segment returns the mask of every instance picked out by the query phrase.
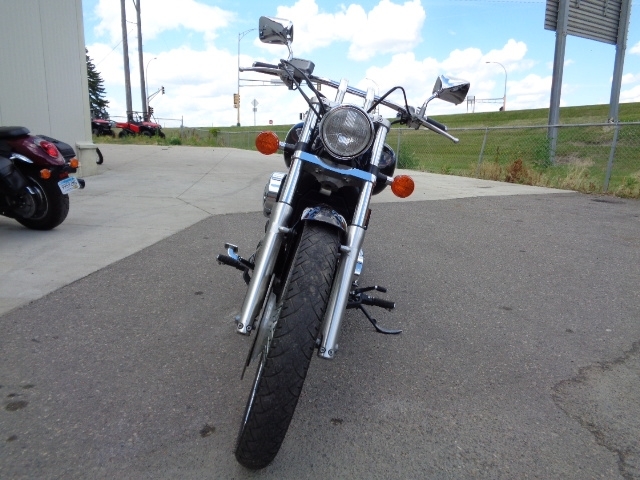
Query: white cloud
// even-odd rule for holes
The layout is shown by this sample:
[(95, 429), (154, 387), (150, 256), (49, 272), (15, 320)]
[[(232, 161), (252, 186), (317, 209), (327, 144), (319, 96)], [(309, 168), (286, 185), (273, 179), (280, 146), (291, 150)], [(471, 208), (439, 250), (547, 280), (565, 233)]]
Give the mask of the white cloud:
[[(210, 47), (200, 52), (184, 47), (163, 52), (146, 54), (148, 59), (145, 65), (147, 90), (151, 94), (157, 91), (161, 86), (165, 86), (165, 95), (157, 95), (151, 102), (158, 116), (169, 118), (181, 118), (183, 114), (187, 114), (185, 121), (190, 125), (211, 125), (212, 121), (227, 125), (234, 123), (233, 94), (236, 90), (236, 81), (237, 58), (236, 54)], [(123, 116), (126, 111), (126, 104), (124, 100), (124, 71), (121, 55), (109, 54), (112, 48), (102, 43), (87, 46), (90, 55), (103, 79), (110, 103), (109, 111), (112, 116)], [(136, 52), (130, 51), (130, 74), (133, 111), (139, 111), (141, 103), (140, 80), (139, 71)]]
[(630, 50), (629, 48), (629, 53), (634, 54), (640, 55), (640, 42), (637, 42)]
[[(178, 2), (174, 0), (153, 0), (153, 2), (141, 3), (142, 28), (143, 38), (151, 40), (165, 31), (182, 28), (202, 33), (207, 41), (215, 39), (217, 30), (226, 26), (235, 18), (235, 14), (217, 7), (203, 4), (193, 0), (182, 0)], [(121, 10), (119, 3), (109, 0), (100, 0), (93, 13), (101, 19), (96, 28), (97, 36), (107, 35), (113, 44), (122, 38)], [(128, 27), (135, 32), (136, 12), (131, 1), (125, 2)]]
[[(333, 13), (321, 12), (316, 0), (298, 0), (292, 7), (278, 7), (276, 17), (285, 18), (292, 21), (294, 25), (294, 52), (298, 55), (307, 54), (319, 48), (326, 47), (335, 42), (350, 42), (348, 57), (353, 60), (362, 61), (369, 59), (376, 55), (409, 51), (421, 42), (421, 30), (426, 18), (426, 14), (420, 0), (413, 0), (400, 4), (387, 0), (382, 0), (367, 13), (361, 5), (352, 4), (347, 7), (342, 6), (340, 11)], [(263, 46), (273, 52), (273, 47)]]
[(627, 85), (640, 82), (640, 74), (633, 74), (630, 73), (622, 75), (622, 79), (621, 84), (623, 85)]
[[(407, 92), (409, 105), (420, 105), (431, 93), (433, 83), (439, 74), (460, 78), (470, 81), (471, 87), (469, 94), (478, 100), (501, 99), (504, 93), (505, 72), (500, 66), (486, 62), (498, 62), (506, 68), (508, 108), (540, 108), (548, 104), (551, 76), (543, 78), (530, 75), (520, 82), (509, 78), (509, 73), (529, 70), (534, 63), (526, 58), (527, 44), (510, 39), (501, 49), (494, 49), (484, 54), (478, 47), (452, 51), (443, 61), (433, 58), (418, 59), (413, 53), (396, 54), (386, 66), (373, 66), (366, 70), (365, 78), (374, 79), (382, 92), (396, 85), (402, 85)], [(439, 101), (434, 101), (429, 106), (430, 115), (449, 113), (460, 113), (466, 110), (466, 104), (455, 106)], [(494, 104), (477, 102), (475, 111), (486, 111), (498, 109)], [(363, 79), (357, 85), (364, 90), (372, 83)], [(401, 93), (395, 93), (392, 101), (402, 103)], [(509, 102), (510, 97), (515, 100)]]
[(628, 90), (621, 92), (620, 97), (620, 102), (640, 102), (640, 85), (636, 85), (636, 86)]

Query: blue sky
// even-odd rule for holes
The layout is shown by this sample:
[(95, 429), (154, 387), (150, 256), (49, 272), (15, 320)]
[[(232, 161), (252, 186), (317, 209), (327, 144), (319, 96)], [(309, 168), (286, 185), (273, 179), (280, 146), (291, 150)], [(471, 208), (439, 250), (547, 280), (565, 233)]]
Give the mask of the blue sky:
[[(329, 0), (141, 0), (145, 68), (149, 94), (164, 86), (166, 94), (156, 96), (151, 103), (158, 118), (183, 119), (186, 126), (229, 126), (237, 122), (232, 96), (237, 90), (238, 44), (241, 52), (240, 64), (248, 66), (255, 60), (272, 62), (287, 56), (286, 47), (262, 45), (257, 39), (257, 31), (248, 32), (239, 43), (239, 33), (256, 28), (261, 15), (286, 18), (294, 22), (293, 56), (313, 60), (316, 75), (336, 79), (347, 78), (350, 84), (364, 89), (370, 86), (381, 92), (398, 84), (406, 88), (411, 105), (420, 105), (428, 95), (438, 74), (443, 73), (471, 81), (470, 94), (479, 99), (502, 98), (507, 77), (507, 110), (548, 108), (556, 33), (544, 29), (545, 0), (356, 0), (352, 3)], [(111, 116), (123, 116), (126, 109), (119, 0), (83, 0), (85, 44), (105, 83)], [(567, 40), (561, 106), (609, 104), (616, 46), (569, 36)], [(306, 107), (299, 94), (282, 87), (241, 87), (241, 124), (254, 125), (251, 101), (257, 100), (256, 125), (293, 123)], [(632, 8), (620, 102), (640, 102), (640, 13), (637, 1)], [(127, 0), (133, 110), (140, 110), (141, 98), (139, 83), (136, 18), (131, 1)], [(467, 113), (467, 103), (455, 106), (440, 102), (431, 102), (429, 114)], [(476, 103), (475, 112), (498, 110), (500, 103)], [(175, 126), (177, 121), (165, 120), (166, 126)], [(262, 78), (247, 74), (241, 74), (241, 78)]]

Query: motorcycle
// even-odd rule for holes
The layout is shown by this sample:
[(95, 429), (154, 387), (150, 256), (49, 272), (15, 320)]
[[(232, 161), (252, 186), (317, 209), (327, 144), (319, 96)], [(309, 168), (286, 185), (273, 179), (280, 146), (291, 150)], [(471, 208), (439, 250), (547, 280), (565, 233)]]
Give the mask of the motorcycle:
[[(237, 333), (255, 336), (245, 361), (242, 376), (252, 362), (257, 362), (256, 373), (243, 415), (235, 448), (236, 461), (250, 469), (264, 468), (275, 458), (284, 439), (297, 404), (314, 350), (321, 359), (334, 359), (338, 346), (338, 335), (346, 309), (359, 309), (379, 333), (397, 334), (402, 331), (382, 327), (364, 306), (374, 306), (392, 310), (396, 303), (369, 294), (375, 291), (383, 293), (387, 290), (382, 286), (361, 287), (357, 284), (364, 262), (363, 241), (371, 217), (370, 198), (389, 187), (397, 197), (405, 198), (413, 192), (415, 182), (407, 175), (394, 175), (397, 162), (395, 152), (384, 142), (392, 123), (375, 112), (379, 104), (398, 112), (395, 122), (417, 129), (423, 127), (457, 142), (444, 125), (424, 115), (428, 104), (435, 97), (458, 105), (464, 100), (470, 87), (468, 82), (439, 76), (431, 95), (419, 109), (409, 106), (403, 87), (395, 87), (378, 97), (372, 88), (365, 92), (349, 86), (345, 79), (339, 82), (313, 75), (314, 62), (292, 57), (293, 24), (289, 21), (271, 17), (260, 17), (259, 36), (261, 42), (287, 46), (290, 56), (277, 65), (255, 62), (252, 67), (239, 69), (278, 77), (291, 90), (297, 90), (309, 105), (305, 120), (292, 128), (282, 143), (274, 132), (261, 132), (256, 139), (257, 149), (263, 154), (283, 153), (287, 171), (273, 173), (264, 189), (263, 210), (267, 220), (265, 234), (255, 253), (247, 259), (240, 256), (236, 244), (225, 244), (226, 254), (217, 255), (217, 262), (240, 269), (248, 288), (240, 313), (236, 318)], [(336, 89), (336, 98), (331, 100), (321, 93), (318, 84)], [(405, 103), (395, 104), (387, 99), (396, 90), (403, 94)], [(364, 99), (362, 106), (344, 102), (346, 93)], [(314, 96), (310, 98), (302, 87), (307, 86)]]
[(35, 230), (50, 230), (61, 224), (69, 213), (69, 194), (85, 186), (84, 180), (70, 175), (76, 173), (79, 163), (72, 147), (65, 143), (43, 135), (33, 136), (27, 128), (18, 126), (0, 127), (0, 214), (16, 220), (22, 225)]

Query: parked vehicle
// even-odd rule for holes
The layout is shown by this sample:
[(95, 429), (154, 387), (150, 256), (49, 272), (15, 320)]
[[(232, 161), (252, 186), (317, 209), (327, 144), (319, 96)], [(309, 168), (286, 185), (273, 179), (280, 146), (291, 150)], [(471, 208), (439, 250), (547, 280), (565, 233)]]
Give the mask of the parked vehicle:
[[(436, 97), (458, 105), (465, 99), (470, 83), (441, 76), (437, 80), (432, 94), (419, 109), (408, 106), (403, 87), (395, 87), (378, 98), (372, 89), (365, 92), (349, 86), (345, 79), (340, 82), (313, 76), (314, 62), (292, 57), (293, 24), (285, 20), (261, 16), (259, 23), (259, 37), (262, 42), (288, 46), (290, 56), (276, 65), (257, 62), (250, 68), (239, 69), (278, 77), (290, 89), (301, 93), (309, 105), (305, 121), (293, 127), (282, 143), (274, 132), (261, 132), (256, 140), (257, 149), (266, 155), (281, 150), (288, 170), (272, 174), (264, 189), (263, 210), (267, 219), (266, 232), (255, 253), (247, 259), (240, 257), (237, 245), (225, 244), (226, 254), (218, 255), (218, 261), (242, 271), (248, 290), (236, 321), (237, 333), (254, 336), (244, 367), (257, 362), (256, 372), (241, 423), (235, 450), (236, 460), (249, 469), (262, 469), (275, 458), (284, 439), (300, 395), (313, 352), (323, 359), (334, 359), (338, 346), (338, 335), (346, 309), (359, 309), (380, 333), (396, 334), (401, 331), (381, 327), (365, 307), (376, 306), (390, 310), (396, 307), (394, 302), (373, 296), (370, 292), (386, 292), (382, 286), (359, 287), (358, 280), (364, 261), (363, 240), (371, 218), (370, 198), (389, 186), (396, 196), (405, 197), (413, 193), (413, 179), (404, 175), (394, 176), (397, 156), (385, 141), (391, 122), (374, 112), (380, 104), (397, 111), (397, 122), (416, 129), (424, 127), (457, 143), (445, 126), (425, 116), (428, 103)], [(332, 101), (319, 91), (319, 84), (337, 89), (336, 97)], [(344, 102), (346, 93), (363, 99), (361, 106)], [(400, 105), (389, 101), (388, 96), (397, 91), (403, 93)]]
[(26, 227), (37, 230), (50, 230), (61, 224), (69, 213), (69, 194), (85, 186), (84, 180), (71, 175), (76, 172), (79, 164), (72, 147), (61, 141), (41, 135), (32, 136), (27, 128), (18, 126), (0, 127), (0, 214), (14, 219)]
[(100, 118), (92, 118), (91, 122), (92, 126), (92, 134), (96, 136), (108, 136), (115, 137), (115, 133), (112, 129), (116, 124), (114, 121)]
[(141, 135), (150, 137), (157, 135), (161, 138), (165, 138), (165, 134), (162, 130), (160, 124), (153, 122), (149, 120), (145, 120), (137, 116), (133, 121), (119, 122), (116, 123), (114, 127), (122, 129), (118, 135), (120, 139), (130, 135)]

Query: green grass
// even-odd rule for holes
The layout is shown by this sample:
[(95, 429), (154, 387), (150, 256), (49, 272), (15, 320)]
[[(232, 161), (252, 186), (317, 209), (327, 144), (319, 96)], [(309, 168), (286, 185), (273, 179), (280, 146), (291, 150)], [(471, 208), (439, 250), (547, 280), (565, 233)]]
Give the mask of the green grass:
[[(560, 108), (560, 125), (582, 125), (559, 127), (556, 154), (552, 164), (550, 157), (550, 145), (547, 135), (548, 109), (543, 109), (434, 116), (435, 119), (449, 127), (449, 132), (460, 139), (458, 145), (432, 132), (410, 130), (394, 125), (387, 138), (387, 143), (397, 152), (399, 167), (417, 170), (568, 189), (589, 193), (602, 193), (615, 127), (606, 125), (586, 126), (586, 124), (605, 123), (609, 112), (609, 105), (588, 106)], [(282, 140), (292, 125), (165, 129), (166, 139), (131, 137), (123, 139), (95, 138), (96, 142), (230, 147), (254, 150), (255, 133), (264, 130), (274, 130)], [(607, 193), (625, 197), (640, 198), (640, 125), (625, 125), (620, 128), (612, 172)], [(620, 104), (619, 115), (620, 122), (640, 122), (640, 103)]]

